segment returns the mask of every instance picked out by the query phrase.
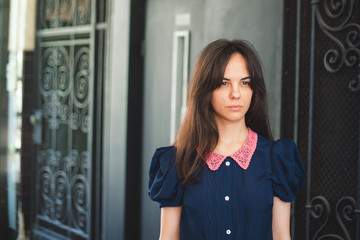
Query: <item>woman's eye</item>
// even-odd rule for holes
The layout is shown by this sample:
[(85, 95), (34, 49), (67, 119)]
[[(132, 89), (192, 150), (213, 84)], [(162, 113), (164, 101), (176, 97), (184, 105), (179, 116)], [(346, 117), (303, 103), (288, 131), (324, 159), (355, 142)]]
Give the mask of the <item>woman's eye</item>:
[(223, 80), (222, 85), (229, 85), (229, 82), (225, 81), (224, 82)]
[(242, 81), (241, 84), (244, 85), (250, 85), (250, 81)]

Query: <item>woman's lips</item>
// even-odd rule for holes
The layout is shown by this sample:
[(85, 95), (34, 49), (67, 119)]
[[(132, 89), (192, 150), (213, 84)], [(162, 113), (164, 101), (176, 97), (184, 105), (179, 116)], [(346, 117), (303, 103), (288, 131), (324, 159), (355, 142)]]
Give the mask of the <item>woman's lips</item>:
[(236, 105), (230, 105), (232, 106), (228, 106), (228, 108), (235, 111), (239, 110), (244, 106)]

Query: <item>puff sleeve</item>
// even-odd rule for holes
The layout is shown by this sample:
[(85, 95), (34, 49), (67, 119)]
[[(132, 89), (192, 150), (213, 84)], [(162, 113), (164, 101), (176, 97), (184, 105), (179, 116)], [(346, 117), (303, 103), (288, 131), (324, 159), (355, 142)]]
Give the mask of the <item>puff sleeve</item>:
[(149, 185), (148, 194), (151, 199), (159, 203), (159, 207), (176, 206), (182, 206), (183, 188), (182, 183), (179, 178), (177, 172), (175, 162), (175, 158), (176, 152), (175, 147), (171, 146), (172, 147), (166, 147), (158, 148), (154, 153), (150, 167), (149, 174)]
[(304, 168), (299, 152), (295, 143), (291, 140), (280, 140), (273, 142), (271, 154), (271, 166), (273, 181), (273, 187), (274, 195), (280, 198), (282, 201), (289, 202), (293, 201), (302, 188), (305, 180), (305, 172)]

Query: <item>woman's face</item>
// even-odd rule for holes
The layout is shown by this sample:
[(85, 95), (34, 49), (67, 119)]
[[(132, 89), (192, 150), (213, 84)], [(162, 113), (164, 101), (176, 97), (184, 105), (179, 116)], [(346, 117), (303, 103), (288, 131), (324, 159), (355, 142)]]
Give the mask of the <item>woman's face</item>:
[(249, 108), (251, 102), (253, 91), (250, 86), (250, 75), (247, 68), (245, 59), (242, 55), (238, 53), (234, 53), (231, 57), (227, 65), (224, 73), (224, 77), (221, 86), (213, 91), (211, 101), (214, 111), (215, 120), (218, 123), (236, 122), (243, 121), (245, 125), (245, 115)]

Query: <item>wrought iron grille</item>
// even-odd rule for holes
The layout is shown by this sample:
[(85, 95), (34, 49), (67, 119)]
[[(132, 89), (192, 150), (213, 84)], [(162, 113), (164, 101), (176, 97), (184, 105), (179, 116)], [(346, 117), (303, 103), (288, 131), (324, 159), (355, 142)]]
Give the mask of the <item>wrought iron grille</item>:
[(42, 0), (38, 2), (40, 2), (40, 27), (43, 29), (64, 27), (69, 26), (73, 26), (86, 25), (90, 24), (91, 14), (90, 8), (91, 0)]
[(55, 226), (70, 230), (86, 238), (89, 232), (88, 228), (91, 185), (89, 173), (90, 166), (89, 137), (90, 125), (89, 108), (91, 95), (90, 90), (90, 72), (89, 43), (85, 45), (82, 39), (79, 44), (73, 41), (70, 46), (63, 43), (48, 42), (40, 44), (42, 61), (40, 66), (42, 70), (40, 88), (42, 100), (43, 124), (43, 143), (38, 154), (36, 183), (37, 193), (37, 218), (43, 222), (51, 223)]
[[(301, 154), (308, 173), (306, 186), (296, 202), (294, 237), (298, 239), (360, 239), (359, 201), (360, 187), (359, 175), (360, 157), (360, 103), (359, 85), (360, 77), (359, 61), (360, 57), (360, 2), (353, 0), (320, 0), (313, 1), (298, 1), (298, 5), (293, 1), (286, 1), (286, 10), (285, 19), (289, 19), (286, 34), (285, 52), (284, 75), (284, 87), (283, 96), (284, 106), (283, 121), (288, 124), (282, 129), (283, 137), (293, 137), (295, 132)], [(300, 25), (300, 31), (295, 33), (291, 30)], [(299, 93), (299, 97), (294, 99), (294, 91)], [(298, 106), (298, 112), (294, 114), (294, 106)], [(297, 86), (295, 79), (300, 79)], [(300, 47), (300, 51), (295, 50)]]
[[(100, 236), (100, 199), (96, 193), (102, 185), (97, 182), (93, 184), (95, 178), (99, 178), (101, 171), (101, 144), (101, 123), (101, 117), (94, 121), (95, 116), (101, 116), (102, 90), (105, 32), (107, 28), (106, 17), (106, 1), (102, 0), (95, 1), (85, 0), (40, 0), (38, 11), (37, 50), (39, 100), (38, 104), (42, 111), (42, 142), (37, 148), (35, 186), (35, 219), (34, 234), (36, 239), (94, 239)], [(95, 99), (98, 104), (94, 107)], [(95, 55), (100, 59), (96, 60)]]

